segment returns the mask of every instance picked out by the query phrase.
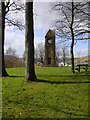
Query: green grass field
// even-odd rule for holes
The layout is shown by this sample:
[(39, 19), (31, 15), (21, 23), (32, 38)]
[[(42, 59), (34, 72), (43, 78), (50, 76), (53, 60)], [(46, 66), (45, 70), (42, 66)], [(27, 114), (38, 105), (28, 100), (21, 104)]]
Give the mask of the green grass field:
[(3, 77), (2, 80), (2, 102), (2, 114), (3, 118), (87, 118), (88, 116), (88, 85), (90, 81), (90, 71), (86, 72), (83, 71), (83, 70), (79, 73), (77, 72), (74, 74), (71, 73), (71, 68), (69, 67), (36, 67), (35, 69), (37, 77), (42, 82), (31, 82), (29, 83), (25, 82), (25, 68), (9, 68), (7, 69), (8, 73), (12, 76), (8, 77)]

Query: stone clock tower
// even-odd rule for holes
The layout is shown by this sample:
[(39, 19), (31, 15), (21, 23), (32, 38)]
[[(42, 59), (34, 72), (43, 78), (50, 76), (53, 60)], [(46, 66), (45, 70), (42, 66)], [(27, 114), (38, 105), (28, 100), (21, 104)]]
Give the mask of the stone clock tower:
[(49, 30), (46, 35), (45, 38), (45, 53), (44, 66), (54, 67), (55, 65), (55, 32), (49, 29)]

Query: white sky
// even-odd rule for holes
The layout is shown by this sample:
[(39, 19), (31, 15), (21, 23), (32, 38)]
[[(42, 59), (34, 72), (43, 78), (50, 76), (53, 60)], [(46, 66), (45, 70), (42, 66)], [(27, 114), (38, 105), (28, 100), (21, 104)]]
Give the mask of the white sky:
[[(46, 33), (50, 27), (51, 29), (53, 25), (53, 20), (55, 20), (55, 15), (50, 13), (50, 7), (49, 9), (50, 3), (44, 2), (42, 2), (38, 3), (40, 2), (34, 4), (34, 10), (35, 14), (38, 14), (34, 16), (34, 22), (35, 38), (35, 47), (38, 43), (43, 42), (44, 42)], [(25, 32), (24, 31), (20, 31), (16, 29), (14, 30), (11, 28), (7, 26), (6, 29), (5, 44), (5, 51), (10, 47), (14, 48), (16, 51), (18, 56), (21, 57), (22, 57), (22, 56), (24, 52), (25, 36), (24, 38), (25, 33), (24, 35)], [(88, 42), (84, 43), (86, 42), (81, 43), (79, 41), (78, 43), (75, 47), (74, 53), (75, 51), (75, 56), (77, 57), (78, 50), (79, 52), (80, 50), (82, 55), (80, 56), (87, 56), (88, 54)], [(22, 21), (24, 21), (24, 14), (20, 14), (12, 16), (14, 17), (21, 20)]]

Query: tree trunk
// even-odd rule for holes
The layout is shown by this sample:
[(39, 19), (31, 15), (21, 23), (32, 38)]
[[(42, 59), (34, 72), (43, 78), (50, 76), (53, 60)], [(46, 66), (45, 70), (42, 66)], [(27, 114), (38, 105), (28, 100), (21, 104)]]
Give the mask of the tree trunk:
[(5, 5), (3, 1), (1, 4), (1, 9), (2, 19), (2, 23), (1, 27), (2, 31), (2, 38), (1, 36), (2, 40), (2, 77), (5, 76), (9, 76), (7, 72), (6, 72), (4, 60), (4, 41), (5, 37), (4, 39), (5, 31)]
[(65, 48), (63, 51), (63, 59), (64, 67), (66, 62), (65, 59), (66, 57), (65, 52)]
[(26, 72), (26, 81), (32, 81), (37, 80), (35, 73), (34, 66), (34, 37), (33, 22), (33, 2), (26, 2), (26, 12), (25, 10), (26, 14), (25, 18), (26, 22), (26, 26), (25, 37), (25, 58)]
[(72, 73), (75, 73), (74, 66), (74, 53), (73, 52), (74, 42), (72, 37), (71, 49), (71, 61), (72, 69)]
[(74, 2), (72, 2), (72, 16), (71, 27), (70, 25), (72, 39), (71, 46), (71, 52), (70, 50), (71, 54), (71, 61), (72, 69), (72, 73), (75, 73), (74, 66), (74, 54), (73, 50), (74, 46), (74, 34), (73, 29), (74, 17)]

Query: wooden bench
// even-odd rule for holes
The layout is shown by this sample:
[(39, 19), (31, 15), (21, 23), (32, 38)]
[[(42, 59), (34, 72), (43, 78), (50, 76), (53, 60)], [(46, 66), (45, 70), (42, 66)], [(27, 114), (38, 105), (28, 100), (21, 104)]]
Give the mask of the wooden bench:
[[(80, 69), (84, 69), (87, 73), (88, 67), (88, 63), (79, 63), (75, 66), (79, 67), (74, 69), (79, 71), (77, 72), (80, 72)], [(84, 66), (84, 68), (79, 68), (82, 66)]]

